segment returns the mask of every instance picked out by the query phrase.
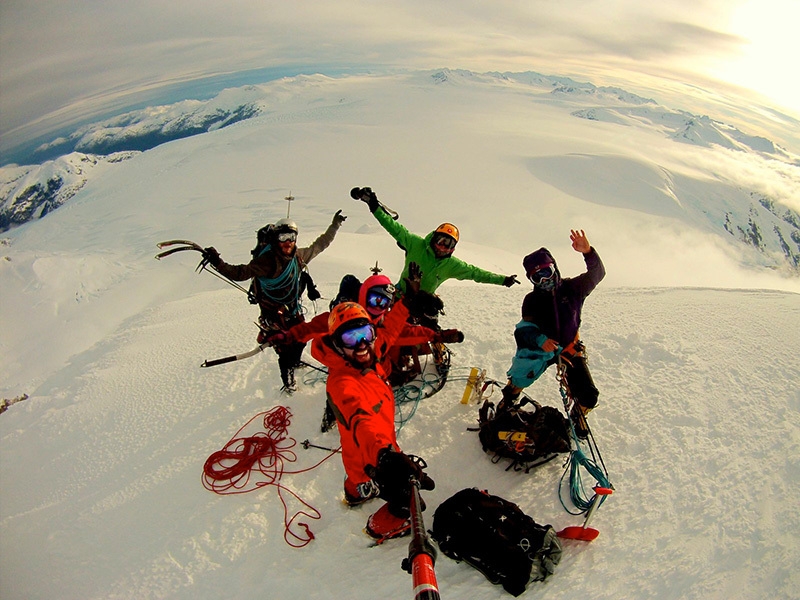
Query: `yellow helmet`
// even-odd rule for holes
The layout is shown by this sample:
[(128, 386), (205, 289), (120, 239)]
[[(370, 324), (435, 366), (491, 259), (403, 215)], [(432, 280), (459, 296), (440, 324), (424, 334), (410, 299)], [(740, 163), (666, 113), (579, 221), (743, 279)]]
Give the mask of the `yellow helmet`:
[(435, 230), (434, 234), (443, 234), (448, 236), (452, 238), (457, 242), (459, 241), (459, 232), (458, 228), (454, 225), (450, 223), (443, 223)]

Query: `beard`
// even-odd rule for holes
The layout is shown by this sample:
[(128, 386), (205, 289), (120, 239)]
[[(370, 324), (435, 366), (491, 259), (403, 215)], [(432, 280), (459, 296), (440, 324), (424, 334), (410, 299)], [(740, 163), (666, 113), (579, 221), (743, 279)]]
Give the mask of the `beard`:
[(365, 346), (356, 350), (349, 351), (346, 355), (347, 360), (354, 366), (360, 369), (372, 367), (376, 363), (377, 357), (372, 346)]

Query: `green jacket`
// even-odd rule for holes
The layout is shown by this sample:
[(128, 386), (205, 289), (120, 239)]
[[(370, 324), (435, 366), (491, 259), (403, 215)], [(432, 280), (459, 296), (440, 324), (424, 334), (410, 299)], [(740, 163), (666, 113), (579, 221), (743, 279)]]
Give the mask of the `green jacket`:
[(471, 280), (481, 283), (502, 285), (506, 276), (488, 271), (467, 263), (453, 256), (445, 258), (437, 258), (430, 244), (434, 231), (424, 237), (411, 233), (403, 226), (382, 209), (378, 208), (374, 215), (383, 228), (396, 240), (398, 244), (405, 252), (405, 265), (399, 281), (396, 286), (404, 292), (405, 280), (408, 274), (408, 267), (411, 262), (417, 263), (420, 267), (422, 274), (420, 289), (434, 294), (436, 290), (446, 279)]

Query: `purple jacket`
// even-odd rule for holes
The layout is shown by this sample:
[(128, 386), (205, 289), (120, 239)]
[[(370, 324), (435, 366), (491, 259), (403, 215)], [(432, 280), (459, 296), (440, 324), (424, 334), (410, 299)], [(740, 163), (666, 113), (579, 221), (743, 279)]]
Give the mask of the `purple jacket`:
[[(585, 299), (605, 276), (605, 269), (597, 252), (593, 248), (583, 256), (587, 267), (587, 272), (575, 277), (562, 279), (557, 271), (557, 284), (553, 291), (534, 290), (525, 296), (522, 306), (522, 319), (536, 325), (540, 333), (558, 342), (564, 348), (576, 339), (581, 321), (581, 312)], [(518, 347), (531, 347), (531, 341), (524, 339), (527, 328), (518, 328), (515, 333), (517, 343)], [(544, 247), (539, 252), (549, 253)]]

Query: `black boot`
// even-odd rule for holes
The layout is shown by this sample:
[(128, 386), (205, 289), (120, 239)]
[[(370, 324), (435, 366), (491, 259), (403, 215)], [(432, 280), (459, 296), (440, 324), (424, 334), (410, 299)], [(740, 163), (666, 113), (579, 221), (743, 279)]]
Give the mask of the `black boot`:
[(572, 421), (577, 437), (584, 440), (588, 438), (589, 432), (589, 427), (586, 419), (586, 415), (593, 410), (585, 407), (575, 402), (570, 412), (570, 417)]
[(294, 369), (290, 367), (281, 370), (281, 376), (283, 384), (282, 391), (290, 395), (297, 390), (296, 383), (294, 375)]
[(499, 413), (505, 410), (511, 409), (515, 404), (519, 397), (521, 390), (508, 383), (502, 390), (502, 398), (498, 405), (496, 413)]

